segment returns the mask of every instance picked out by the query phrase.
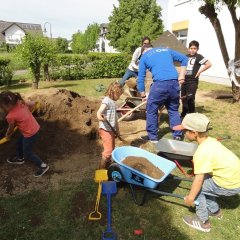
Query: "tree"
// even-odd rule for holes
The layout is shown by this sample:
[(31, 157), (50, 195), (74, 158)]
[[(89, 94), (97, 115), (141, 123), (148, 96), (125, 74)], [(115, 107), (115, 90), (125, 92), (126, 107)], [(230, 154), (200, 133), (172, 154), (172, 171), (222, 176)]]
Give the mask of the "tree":
[(21, 60), (25, 62), (29, 67), (34, 77), (33, 83), (32, 85), (34, 89), (38, 89), (38, 84), (40, 80), (41, 67), (43, 64), (45, 65), (49, 63), (49, 61), (53, 59), (54, 57), (55, 52), (55, 48), (53, 42), (49, 39), (40, 35), (33, 35), (29, 34), (24, 37), (23, 42), (23, 43), (18, 46), (16, 52), (18, 56), (20, 56)]
[(79, 32), (74, 34), (73, 33), (72, 39), (72, 43), (71, 45), (73, 53), (87, 53), (88, 50), (87, 49), (86, 38), (84, 34), (85, 33)]
[(85, 32), (84, 33), (86, 39), (86, 43), (88, 51), (91, 51), (95, 49), (97, 40), (98, 40), (100, 32), (100, 28), (98, 24), (96, 23), (92, 24), (88, 25), (88, 26)]
[(121, 51), (129, 52), (133, 52), (139, 45), (143, 36), (148, 36), (152, 39), (156, 38), (163, 32), (163, 28), (162, 21), (160, 18), (161, 14), (161, 7), (156, 4), (156, 0), (134, 0), (136, 1), (128, 0), (119, 0), (119, 7), (114, 6), (112, 14), (109, 18), (109, 33), (107, 37), (110, 41), (110, 45), (111, 45)]
[[(240, 3), (240, 0), (202, 0), (200, 1), (204, 3), (202, 5), (199, 9), (200, 13), (206, 16), (210, 21), (215, 31), (221, 51), (226, 68), (228, 68), (229, 58), (229, 56), (225, 41), (224, 36), (218, 16), (218, 12), (221, 10), (223, 5), (227, 6), (227, 8), (231, 16), (233, 26), (234, 26), (235, 33), (235, 37), (233, 36), (235, 47), (234, 61), (240, 60), (240, 18), (238, 14), (237, 16), (237, 9)], [(240, 102), (240, 86), (239, 88), (240, 81), (240, 77), (235, 74), (235, 77), (238, 83), (238, 87), (232, 80), (232, 90), (234, 102)]]
[(72, 49), (74, 53), (86, 53), (95, 49), (96, 45), (96, 43), (99, 37), (100, 29), (99, 25), (96, 23), (92, 24), (89, 24), (85, 32), (79, 32), (75, 34), (73, 34), (72, 39)]
[(55, 41), (56, 47), (58, 53), (64, 53), (68, 52), (68, 40), (65, 38), (58, 37)]

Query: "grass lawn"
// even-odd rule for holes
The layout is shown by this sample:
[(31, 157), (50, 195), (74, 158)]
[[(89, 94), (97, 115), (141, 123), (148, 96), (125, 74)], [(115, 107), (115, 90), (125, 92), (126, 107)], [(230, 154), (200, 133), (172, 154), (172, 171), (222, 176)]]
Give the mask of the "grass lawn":
[[(13, 239), (22, 240), (67, 240), (96, 240), (101, 238), (101, 232), (106, 229), (106, 200), (103, 196), (101, 203), (101, 210), (103, 216), (101, 221), (88, 221), (88, 215), (94, 208), (92, 203), (96, 200), (97, 186), (92, 177), (93, 173), (90, 173), (85, 179), (77, 184), (76, 183), (68, 184), (64, 183), (56, 190), (44, 192), (33, 190), (27, 194), (4, 197), (0, 197), (0, 240), (7, 240)], [(118, 239), (125, 240), (138, 239), (133, 233), (134, 229), (144, 229), (146, 240), (197, 240), (213, 240), (211, 239), (223, 240), (228, 239), (235, 240), (239, 239), (240, 225), (240, 195), (227, 198), (219, 198), (220, 205), (223, 210), (224, 216), (222, 220), (211, 219), (212, 229), (210, 233), (204, 233), (190, 228), (183, 223), (181, 218), (185, 215), (193, 214), (193, 209), (188, 208), (183, 205), (183, 201), (175, 198), (164, 196), (160, 198), (154, 194), (149, 194), (147, 201), (144, 205), (140, 207), (134, 204), (128, 187), (118, 188), (118, 194), (113, 197), (113, 206), (112, 210), (113, 226), (118, 235)], [(232, 104), (229, 99), (217, 100), (208, 96), (216, 91), (230, 93), (231, 89), (225, 86), (201, 82), (198, 90), (206, 95), (202, 96), (203, 100), (197, 104), (197, 111), (206, 114), (211, 120), (213, 128), (210, 134), (214, 137), (230, 135), (231, 140), (224, 140), (223, 144), (230, 148), (236, 154), (240, 157), (240, 140), (239, 127), (240, 117), (239, 104)], [(89, 96), (92, 98), (96, 98), (104, 94), (95, 90), (95, 86), (98, 84), (108, 85), (114, 79), (102, 79), (98, 80), (65, 81), (53, 82), (40, 82), (40, 89), (52, 87), (65, 88), (78, 92), (81, 95)], [(161, 184), (161, 189), (183, 195), (187, 193), (190, 186), (190, 182), (177, 182), (170, 181)], [(14, 91), (24, 92), (31, 91), (30, 83), (23, 83), (9, 88)], [(179, 170), (175, 170), (174, 174), (182, 176)], [(167, 123), (163, 123), (162, 128), (167, 127)], [(0, 91), (4, 89), (1, 86)]]

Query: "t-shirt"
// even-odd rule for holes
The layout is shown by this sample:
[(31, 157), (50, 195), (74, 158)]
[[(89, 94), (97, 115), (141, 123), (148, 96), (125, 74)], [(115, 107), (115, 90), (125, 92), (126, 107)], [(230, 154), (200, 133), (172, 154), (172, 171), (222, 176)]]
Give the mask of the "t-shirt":
[(152, 74), (153, 81), (157, 81), (176, 80), (178, 79), (178, 73), (174, 65), (174, 62), (180, 62), (182, 67), (183, 66), (187, 66), (187, 58), (185, 55), (173, 50), (168, 48), (158, 47), (159, 48), (154, 48), (144, 53), (141, 58), (139, 65), (138, 79), (137, 83), (137, 87), (139, 92), (144, 92), (145, 90), (145, 84), (144, 84), (146, 73), (147, 68)]
[(198, 80), (198, 78), (195, 78), (195, 77), (201, 66), (201, 65), (205, 64), (208, 60), (205, 58), (200, 54), (196, 54), (193, 56), (188, 54), (187, 56), (188, 58), (188, 64), (187, 64), (185, 80), (186, 82), (189, 81)]
[(205, 174), (207, 173), (211, 175), (214, 182), (219, 186), (227, 189), (231, 189), (240, 188), (240, 161), (238, 157), (218, 141), (213, 138), (209, 137), (201, 143), (198, 147), (193, 157), (194, 167), (194, 174)]
[(37, 133), (39, 131), (40, 127), (35, 118), (34, 118), (27, 105), (23, 104), (25, 103), (18, 102), (9, 112), (6, 117), (7, 121), (9, 124), (13, 124), (18, 127), (19, 131), (21, 132), (24, 137), (30, 137)]
[(130, 71), (138, 72), (138, 67), (140, 59), (140, 57), (142, 54), (141, 50), (142, 51), (141, 47), (139, 47), (134, 51), (131, 62), (128, 67), (128, 69), (132, 70)]
[[(107, 96), (102, 100), (102, 104), (106, 104), (107, 107), (106, 108), (103, 112), (104, 117), (106, 118), (113, 128), (115, 128), (116, 124), (117, 117), (116, 112), (116, 105), (114, 101), (110, 98)], [(102, 121), (99, 121), (99, 128), (101, 128), (107, 131), (112, 131), (111, 129), (106, 122)]]

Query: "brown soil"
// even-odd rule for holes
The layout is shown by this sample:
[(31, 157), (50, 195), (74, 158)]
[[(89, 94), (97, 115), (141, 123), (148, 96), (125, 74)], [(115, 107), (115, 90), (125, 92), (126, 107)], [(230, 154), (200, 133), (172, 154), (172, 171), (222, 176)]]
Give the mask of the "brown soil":
[[(49, 171), (42, 178), (34, 178), (33, 175), (36, 169), (28, 160), (25, 164), (17, 166), (6, 163), (6, 158), (15, 154), (15, 145), (18, 133), (15, 134), (9, 142), (0, 145), (0, 196), (7, 195), (13, 195), (35, 189), (43, 191), (50, 189), (58, 189), (62, 183), (77, 183), (85, 178), (94, 177), (95, 169), (97, 169), (99, 161), (101, 158), (102, 145), (97, 135), (98, 122), (96, 118), (96, 112), (101, 101), (91, 101), (84, 97), (73, 92), (62, 89), (54, 89), (38, 90), (24, 95), (26, 99), (36, 100), (42, 104), (39, 112), (35, 116), (41, 127), (40, 134), (35, 151), (42, 159), (50, 165)], [(124, 121), (120, 122), (120, 131), (121, 135), (130, 145), (143, 148), (151, 151), (155, 150), (154, 144), (141, 140), (139, 136), (146, 135), (145, 127), (146, 129), (145, 114), (143, 113), (133, 121), (128, 122)], [(0, 138), (4, 136), (7, 125), (5, 121), (1, 121), (4, 117), (2, 113), (0, 115)], [(0, 219), (7, 216), (0, 207)], [(123, 143), (116, 139), (116, 146), (127, 145)], [(197, 95), (197, 102), (201, 100)], [(38, 224), (33, 221), (33, 225)], [(92, 202), (91, 209), (94, 204)]]
[[(94, 170), (97, 166), (101, 150), (101, 146), (97, 137), (98, 122), (96, 116), (96, 111), (100, 105), (98, 101), (91, 101), (73, 92), (62, 89), (49, 89), (45, 90), (40, 90), (24, 95), (24, 98), (40, 102), (41, 106), (40, 110), (35, 116), (41, 127), (40, 134), (35, 151), (42, 159), (50, 165), (50, 169), (46, 176), (36, 180), (32, 175), (36, 169), (29, 161), (25, 164), (17, 166), (6, 163), (7, 158), (15, 154), (15, 143), (19, 133), (16, 133), (9, 142), (0, 145), (0, 167), (1, 171), (0, 178), (0, 195), (5, 194), (13, 194), (26, 191), (30, 189), (35, 188), (44, 190), (53, 187), (57, 188), (61, 181), (77, 181), (90, 172), (94, 175)], [(0, 125), (1, 133), (5, 134), (7, 123), (1, 120)]]
[(162, 172), (159, 168), (154, 165), (147, 159), (143, 157), (128, 156), (122, 161), (124, 164), (129, 166), (141, 172), (146, 175), (151, 177), (155, 179), (160, 179), (163, 175), (164, 177), (164, 172)]

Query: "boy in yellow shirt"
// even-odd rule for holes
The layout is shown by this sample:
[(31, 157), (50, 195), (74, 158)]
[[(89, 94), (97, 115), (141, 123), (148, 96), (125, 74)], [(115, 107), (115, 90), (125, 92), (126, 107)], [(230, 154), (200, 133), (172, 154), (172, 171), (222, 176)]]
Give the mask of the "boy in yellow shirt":
[(222, 213), (216, 200), (216, 196), (232, 196), (240, 193), (240, 159), (232, 152), (215, 139), (208, 136), (209, 125), (210, 121), (205, 115), (198, 113), (193, 113), (185, 115), (181, 125), (174, 127), (174, 130), (185, 130), (185, 136), (191, 141), (195, 141), (200, 145), (193, 156), (194, 168), (194, 172), (195, 176), (189, 193), (185, 198), (185, 204), (189, 206), (193, 205), (195, 199), (199, 201), (199, 205), (196, 208), (196, 217), (189, 216), (183, 217), (183, 221), (189, 226), (205, 232), (209, 232), (211, 228), (209, 220), (209, 216), (216, 217), (221, 220), (222, 216)]

